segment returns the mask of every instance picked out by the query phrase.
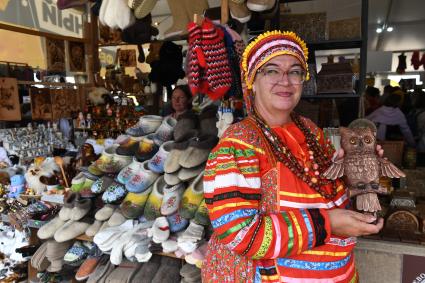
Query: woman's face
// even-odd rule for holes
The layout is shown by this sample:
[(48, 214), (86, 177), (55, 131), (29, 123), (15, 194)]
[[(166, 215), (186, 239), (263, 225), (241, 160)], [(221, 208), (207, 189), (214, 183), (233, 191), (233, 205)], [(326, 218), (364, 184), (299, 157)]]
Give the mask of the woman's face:
[(272, 59), (262, 66), (256, 75), (253, 86), (253, 90), (255, 94), (254, 103), (257, 110), (262, 115), (278, 115), (283, 113), (281, 112), (291, 112), (296, 106), (300, 99), (302, 91), (302, 82), (298, 79), (300, 74), (304, 74), (305, 72), (300, 62), (295, 57), (288, 55), (281, 55)]
[(182, 112), (183, 112), (188, 109), (189, 100), (183, 91), (179, 89), (175, 89), (172, 94), (172, 107), (177, 113)]

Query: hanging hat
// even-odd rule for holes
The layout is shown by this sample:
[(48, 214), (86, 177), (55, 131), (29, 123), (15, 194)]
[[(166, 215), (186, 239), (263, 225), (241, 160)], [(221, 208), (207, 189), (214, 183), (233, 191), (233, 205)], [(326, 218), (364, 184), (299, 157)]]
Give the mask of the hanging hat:
[(251, 111), (253, 99), (252, 92), (252, 88), (257, 71), (266, 63), (275, 57), (282, 55), (291, 55), (298, 59), (305, 70), (307, 75), (306, 80), (309, 80), (308, 66), (307, 62), (308, 56), (308, 50), (304, 41), (293, 32), (285, 31), (275, 31), (266, 32), (260, 35), (247, 46), (242, 57), (242, 73), (247, 89), (244, 95), (248, 111)]

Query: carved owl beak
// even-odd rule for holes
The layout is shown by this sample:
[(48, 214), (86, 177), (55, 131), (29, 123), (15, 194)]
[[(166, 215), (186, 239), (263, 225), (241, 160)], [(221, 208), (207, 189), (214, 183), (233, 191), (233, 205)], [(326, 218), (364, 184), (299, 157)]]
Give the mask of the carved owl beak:
[(362, 140), (359, 140), (358, 146), (362, 148), (363, 146), (364, 145)]

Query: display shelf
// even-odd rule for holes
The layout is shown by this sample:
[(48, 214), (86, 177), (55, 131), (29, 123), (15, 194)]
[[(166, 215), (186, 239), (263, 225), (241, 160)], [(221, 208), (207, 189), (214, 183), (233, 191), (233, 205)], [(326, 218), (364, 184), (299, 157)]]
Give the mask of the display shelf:
[(301, 98), (306, 99), (327, 99), (332, 98), (330, 99), (337, 98), (360, 98), (360, 96), (358, 94), (354, 93), (329, 93), (319, 94), (319, 93), (315, 95), (302, 95)]
[(309, 48), (309, 49), (318, 50), (323, 50), (342, 49), (361, 48), (362, 44), (362, 39), (348, 39), (346, 40), (327, 40), (315, 42), (308, 42), (307, 44)]
[[(31, 228), (35, 228), (38, 229), (42, 226), (48, 222), (49, 221), (45, 221), (29, 219), (27, 221), (27, 227)], [(10, 223), (10, 222), (9, 218), (7, 214), (1, 214), (1, 221), (6, 223)]]

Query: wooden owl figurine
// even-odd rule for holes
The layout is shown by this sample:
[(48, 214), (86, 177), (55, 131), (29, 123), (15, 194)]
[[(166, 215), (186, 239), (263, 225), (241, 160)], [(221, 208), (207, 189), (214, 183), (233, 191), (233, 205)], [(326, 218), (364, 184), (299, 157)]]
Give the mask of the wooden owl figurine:
[(381, 210), (377, 194), (384, 194), (388, 192), (385, 187), (380, 186), (379, 181), (380, 176), (395, 178), (405, 177), (404, 173), (388, 160), (378, 156), (376, 152), (376, 147), (377, 143), (376, 136), (376, 132), (368, 128), (354, 128), (352, 129), (340, 127), (341, 141), (341, 146), (344, 150), (345, 154), (343, 159), (335, 160), (329, 168), (323, 174), (324, 177), (332, 180), (344, 176), (344, 180), (348, 187), (349, 197), (356, 197), (356, 209), (366, 214), (372, 214), (377, 217), (377, 212)]

